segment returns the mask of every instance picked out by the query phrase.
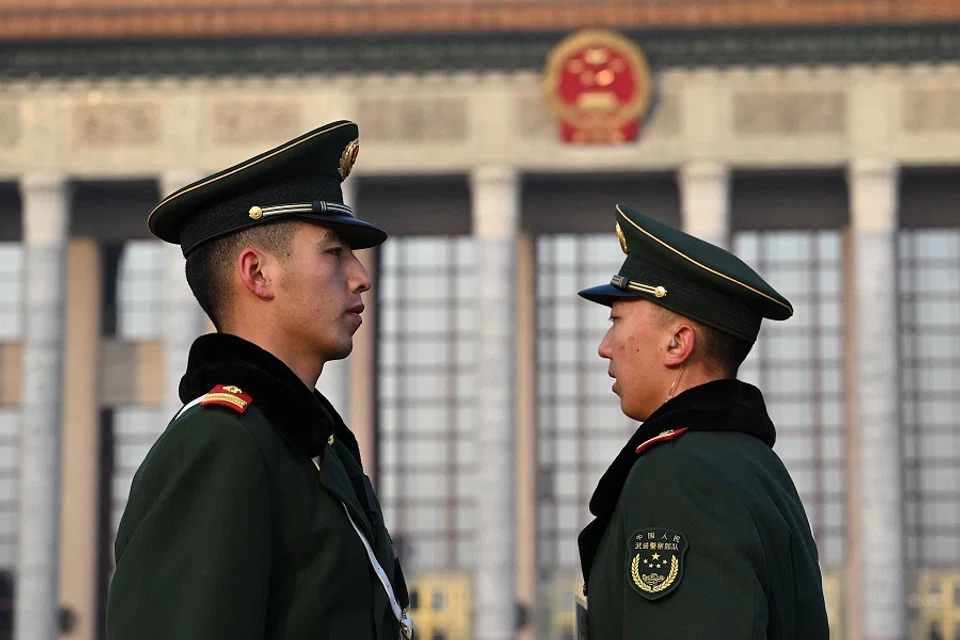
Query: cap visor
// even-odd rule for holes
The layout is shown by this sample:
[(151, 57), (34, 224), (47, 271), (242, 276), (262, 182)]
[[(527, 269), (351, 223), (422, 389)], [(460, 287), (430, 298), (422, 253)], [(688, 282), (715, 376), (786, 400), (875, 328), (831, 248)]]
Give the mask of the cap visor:
[(305, 220), (331, 228), (354, 250), (365, 249), (380, 245), (388, 238), (387, 233), (375, 225), (359, 219), (341, 216), (306, 215), (301, 217)]
[(585, 289), (579, 292), (580, 296), (589, 301), (607, 306), (611, 306), (616, 300), (628, 298), (634, 298), (643, 297), (631, 292), (622, 290), (610, 284), (604, 284)]

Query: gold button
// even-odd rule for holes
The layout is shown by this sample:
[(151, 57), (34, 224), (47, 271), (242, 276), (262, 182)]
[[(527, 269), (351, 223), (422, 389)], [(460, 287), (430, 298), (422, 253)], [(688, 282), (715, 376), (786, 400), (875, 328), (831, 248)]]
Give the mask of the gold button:
[(333, 435), (330, 435), (328, 439), (328, 445), (333, 445), (335, 441), (335, 439)]
[(655, 289), (654, 294), (657, 298), (661, 298), (666, 297), (667, 293), (666, 289), (662, 286), (657, 286)]
[(263, 214), (261, 207), (257, 206), (252, 206), (249, 210), (248, 214), (251, 219), (257, 220), (261, 218)]

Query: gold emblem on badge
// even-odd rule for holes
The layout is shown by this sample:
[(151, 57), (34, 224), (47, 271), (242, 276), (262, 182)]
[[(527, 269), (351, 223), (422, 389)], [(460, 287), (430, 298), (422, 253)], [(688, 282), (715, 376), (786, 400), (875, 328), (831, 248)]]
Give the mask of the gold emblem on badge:
[(619, 224), (620, 223), (616, 223), (616, 232), (619, 242), (621, 248), (624, 254), (628, 254), (628, 249), (626, 239), (624, 234)]
[[(631, 574), (635, 584), (642, 590), (648, 593), (658, 593), (667, 589), (675, 582), (679, 571), (679, 562), (676, 556), (672, 556), (670, 563), (670, 572), (665, 576), (661, 573), (652, 572), (650, 573), (640, 573), (640, 556), (638, 555), (633, 558)], [(663, 565), (655, 564), (653, 566), (658, 569)], [(659, 558), (659, 553), (653, 555)]]
[(341, 180), (345, 180), (350, 173), (357, 159), (359, 151), (359, 139), (355, 139), (347, 144), (341, 156), (339, 167), (339, 173)]

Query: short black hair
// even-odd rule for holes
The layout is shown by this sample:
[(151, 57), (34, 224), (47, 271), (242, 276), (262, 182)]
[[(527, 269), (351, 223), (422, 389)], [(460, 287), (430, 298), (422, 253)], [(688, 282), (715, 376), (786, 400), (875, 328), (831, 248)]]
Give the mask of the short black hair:
[(752, 349), (752, 343), (733, 335), (705, 325), (699, 325), (700, 332), (703, 344), (703, 358), (710, 363), (726, 377), (736, 377), (740, 367)]
[(187, 282), (202, 309), (208, 316), (218, 331), (222, 330), (223, 316), (229, 302), (227, 298), (228, 289), (227, 284), (228, 280), (224, 276), (230, 269), (238, 251), (246, 247), (253, 247), (282, 258), (288, 254), (296, 225), (288, 220), (274, 223), (259, 225), (239, 232), (205, 242), (196, 248), (187, 255), (185, 269)]
[(657, 311), (664, 324), (675, 321), (680, 318), (689, 321), (695, 326), (698, 337), (698, 342), (701, 346), (701, 354), (708, 367), (720, 373), (726, 377), (736, 377), (740, 367), (752, 349), (752, 343), (741, 338), (683, 316), (663, 307), (657, 306)]

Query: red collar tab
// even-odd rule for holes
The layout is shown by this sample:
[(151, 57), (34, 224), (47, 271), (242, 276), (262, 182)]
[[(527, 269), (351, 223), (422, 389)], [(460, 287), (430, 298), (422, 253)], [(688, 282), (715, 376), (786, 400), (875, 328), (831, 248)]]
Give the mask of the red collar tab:
[(639, 445), (636, 450), (636, 454), (640, 454), (647, 449), (657, 444), (675, 439), (688, 431), (688, 428), (684, 428), (667, 430), (648, 440)]
[(252, 402), (252, 397), (242, 392), (240, 388), (230, 385), (218, 385), (206, 394), (200, 404), (202, 406), (218, 405), (232, 409), (238, 413), (243, 414)]

